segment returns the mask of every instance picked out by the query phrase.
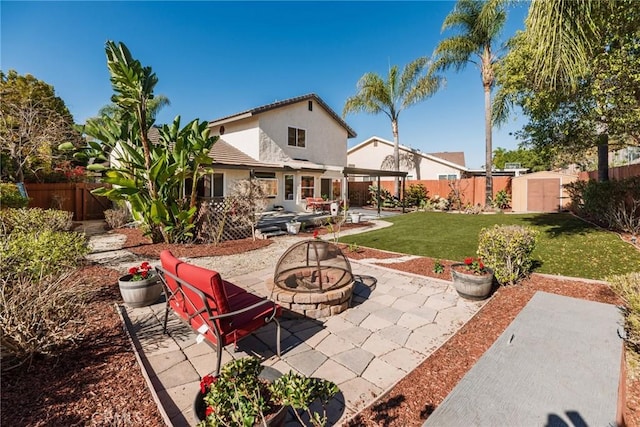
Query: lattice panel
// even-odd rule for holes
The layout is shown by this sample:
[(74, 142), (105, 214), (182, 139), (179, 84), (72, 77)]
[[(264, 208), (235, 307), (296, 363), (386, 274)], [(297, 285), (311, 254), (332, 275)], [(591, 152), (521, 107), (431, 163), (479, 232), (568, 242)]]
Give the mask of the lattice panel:
[(251, 199), (247, 198), (233, 197), (209, 199), (202, 202), (198, 216), (198, 240), (209, 243), (216, 244), (225, 241), (242, 239), (252, 236), (252, 228), (253, 208)]

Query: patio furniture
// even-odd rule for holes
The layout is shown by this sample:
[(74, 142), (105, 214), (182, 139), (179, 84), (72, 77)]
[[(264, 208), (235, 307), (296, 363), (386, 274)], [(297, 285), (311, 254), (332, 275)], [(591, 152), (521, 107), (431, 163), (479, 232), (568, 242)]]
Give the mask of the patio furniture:
[(167, 323), (170, 308), (195, 331), (217, 350), (217, 357), (215, 375), (219, 373), (221, 365), (222, 347), (232, 343), (236, 346), (239, 340), (272, 321), (276, 324), (277, 353), (280, 357), (280, 325), (277, 319), (282, 313), (281, 307), (272, 301), (249, 292), (229, 282), (223, 280), (218, 272), (179, 261), (168, 249), (160, 253), (161, 266), (155, 267), (163, 285), (166, 297), (166, 302), (163, 332), (167, 334)]
[(324, 199), (320, 197), (306, 197), (306, 209), (314, 212), (323, 211), (328, 211), (332, 202)]

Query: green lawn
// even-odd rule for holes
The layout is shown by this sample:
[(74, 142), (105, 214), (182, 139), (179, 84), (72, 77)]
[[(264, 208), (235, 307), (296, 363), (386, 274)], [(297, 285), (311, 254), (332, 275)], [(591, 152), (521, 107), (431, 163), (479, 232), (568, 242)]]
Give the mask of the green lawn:
[(533, 254), (534, 259), (537, 263), (535, 272), (596, 279), (602, 279), (608, 276), (640, 270), (640, 252), (625, 243), (615, 234), (595, 227), (569, 214), (519, 214), (471, 215), (435, 212), (418, 212), (384, 219), (393, 223), (393, 226), (375, 231), (340, 238), (342, 242), (397, 252), (448, 260), (460, 261), (466, 257), (475, 255), (478, 244), (478, 235), (481, 229), (498, 224), (529, 226), (539, 231), (537, 246)]

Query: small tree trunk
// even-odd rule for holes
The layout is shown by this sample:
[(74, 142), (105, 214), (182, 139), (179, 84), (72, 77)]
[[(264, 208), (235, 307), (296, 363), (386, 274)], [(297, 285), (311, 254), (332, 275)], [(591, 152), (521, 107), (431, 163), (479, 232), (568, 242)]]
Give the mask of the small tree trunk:
[(609, 180), (608, 157), (608, 135), (605, 131), (605, 133), (601, 133), (598, 137), (598, 181), (603, 182)]

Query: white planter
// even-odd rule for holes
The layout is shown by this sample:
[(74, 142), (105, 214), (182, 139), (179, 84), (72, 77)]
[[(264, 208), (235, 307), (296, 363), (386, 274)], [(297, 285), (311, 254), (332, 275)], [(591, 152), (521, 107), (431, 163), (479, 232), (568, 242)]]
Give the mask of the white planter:
[(352, 224), (353, 223), (359, 223), (361, 218), (361, 214), (359, 213), (351, 213), (350, 215)]
[(300, 230), (301, 224), (300, 222), (290, 222), (286, 224), (288, 234), (298, 234)]
[(163, 290), (161, 282), (155, 273), (150, 273), (148, 278), (136, 281), (131, 281), (132, 274), (128, 274), (120, 278), (118, 282), (121, 295), (125, 304), (130, 307), (137, 308), (147, 306), (156, 302), (159, 298)]

